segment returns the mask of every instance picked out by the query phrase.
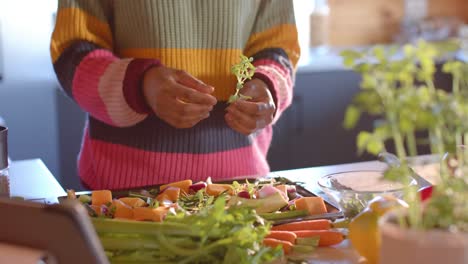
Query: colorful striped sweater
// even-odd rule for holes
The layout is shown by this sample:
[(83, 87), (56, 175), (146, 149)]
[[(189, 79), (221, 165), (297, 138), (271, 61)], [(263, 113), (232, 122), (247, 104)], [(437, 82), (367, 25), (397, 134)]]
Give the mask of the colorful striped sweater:
[[(209, 176), (216, 180), (245, 176), (259, 176), (270, 172), (266, 157), (272, 137), (272, 130), (270, 126), (250, 136), (245, 136), (232, 130), (224, 120), (226, 101), (234, 92), (236, 80), (230, 72), (231, 65), (237, 63), (241, 54), (253, 57), (257, 69), (254, 77), (264, 80), (271, 90), (277, 107), (276, 120), (291, 102), (294, 71), (299, 55), (299, 49), (292, 0), (66, 0), (59, 0), (56, 24), (51, 43), (51, 55), (55, 71), (63, 89), (88, 115), (78, 162), (79, 177), (88, 187), (116, 189), (152, 185), (185, 179), (204, 180)], [(214, 94), (219, 102), (214, 108), (209, 117), (190, 129), (175, 129), (154, 115), (146, 104), (140, 87), (143, 76), (148, 67), (161, 65), (184, 70), (215, 88)]]

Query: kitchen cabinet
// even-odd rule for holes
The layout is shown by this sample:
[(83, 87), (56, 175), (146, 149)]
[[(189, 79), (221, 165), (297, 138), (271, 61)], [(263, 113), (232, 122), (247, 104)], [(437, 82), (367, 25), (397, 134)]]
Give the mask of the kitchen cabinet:
[[(372, 129), (375, 118), (363, 116), (355, 129), (345, 130), (342, 125), (346, 108), (351, 102), (354, 95), (359, 92), (360, 76), (356, 73), (342, 67), (337, 64), (325, 66), (321, 69), (318, 65), (310, 64), (298, 69), (294, 90), (294, 98), (291, 105), (275, 125), (273, 131), (273, 140), (268, 158), (272, 171), (355, 162), (370, 160), (376, 158), (368, 154), (358, 155), (356, 145), (356, 137), (359, 131)], [(435, 81), (436, 87), (443, 89), (451, 89), (451, 80), (449, 76), (440, 72), (440, 66)], [(428, 149), (424, 147), (418, 147), (419, 154), (428, 154)], [(388, 151), (393, 152), (392, 144), (387, 144)]]
[[(346, 107), (351, 101), (353, 97), (359, 90), (360, 77), (354, 72), (342, 69), (322, 71), (297, 71), (293, 102), (274, 127), (274, 137), (268, 157), (272, 170), (280, 170), (350, 162), (371, 158), (365, 156), (357, 158), (355, 144), (356, 130), (347, 131), (341, 126)], [(370, 129), (372, 126), (370, 118), (365, 118), (358, 129)]]

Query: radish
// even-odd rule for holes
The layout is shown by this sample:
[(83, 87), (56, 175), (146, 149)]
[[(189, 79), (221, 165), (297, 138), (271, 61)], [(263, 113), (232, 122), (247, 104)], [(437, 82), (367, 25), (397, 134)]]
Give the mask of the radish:
[(200, 190), (203, 189), (204, 189), (208, 186), (207, 185), (205, 182), (200, 182), (193, 184), (189, 186), (189, 190), (194, 192), (195, 193)]
[(251, 199), (251, 197), (248, 191), (242, 191), (238, 193), (237, 196), (242, 198)]
[(257, 195), (258, 193), (258, 198), (262, 199), (263, 198), (273, 195), (277, 193), (280, 193), (280, 191), (276, 188), (271, 185), (264, 185), (259, 191), (258, 189)]
[(433, 192), (433, 186), (422, 187), (418, 192), (419, 192), (421, 201), (425, 201), (431, 197)]
[(287, 185), (287, 194), (289, 199), (291, 200), (296, 198), (298, 194), (297, 193), (296, 186), (292, 185)]

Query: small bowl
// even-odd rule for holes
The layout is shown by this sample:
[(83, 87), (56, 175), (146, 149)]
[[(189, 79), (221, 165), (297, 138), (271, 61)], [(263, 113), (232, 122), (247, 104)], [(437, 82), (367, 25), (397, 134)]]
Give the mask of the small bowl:
[[(402, 198), (405, 185), (399, 183), (390, 181), (383, 179), (383, 172), (374, 170), (362, 170), (358, 171), (350, 171), (337, 173), (323, 176), (319, 179), (318, 184), (329, 197), (339, 206), (346, 218), (352, 218), (362, 211), (367, 205), (370, 200), (377, 196), (387, 195), (391, 195), (397, 198)], [(417, 184), (413, 180), (410, 184), (411, 185)]]

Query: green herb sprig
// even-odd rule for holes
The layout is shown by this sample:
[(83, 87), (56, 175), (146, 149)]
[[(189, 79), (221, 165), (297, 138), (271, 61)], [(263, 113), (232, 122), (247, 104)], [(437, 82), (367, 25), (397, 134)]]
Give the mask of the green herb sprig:
[(229, 97), (228, 103), (232, 103), (240, 99), (251, 99), (251, 97), (249, 96), (242, 95), (240, 92), (244, 85), (246, 80), (251, 80), (255, 72), (255, 67), (252, 63), (253, 59), (251, 56), (250, 58), (240, 54), (240, 62), (236, 64), (231, 67), (231, 73), (235, 75), (237, 79), (236, 90), (234, 94)]

